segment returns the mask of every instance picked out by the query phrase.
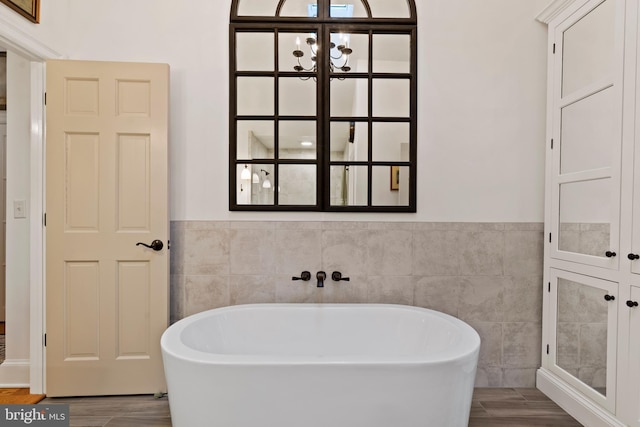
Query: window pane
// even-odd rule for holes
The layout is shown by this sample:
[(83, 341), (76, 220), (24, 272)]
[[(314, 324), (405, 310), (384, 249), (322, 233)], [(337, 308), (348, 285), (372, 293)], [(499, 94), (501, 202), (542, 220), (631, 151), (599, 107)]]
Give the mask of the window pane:
[(332, 48), (330, 53), (331, 57), (332, 71), (339, 74), (351, 72), (368, 72), (368, 44), (369, 38), (367, 34), (353, 34), (342, 32), (331, 32), (331, 38)]
[(330, 128), (330, 141), (331, 161), (343, 161), (364, 160), (362, 159), (356, 158), (353, 144), (355, 140), (355, 133), (357, 124), (354, 122), (332, 122)]
[(279, 168), (279, 205), (316, 205), (316, 165), (281, 165)]
[(373, 116), (382, 117), (401, 117), (405, 118), (409, 117), (410, 107), (410, 83), (408, 79), (374, 79), (373, 84)]
[(557, 279), (557, 327), (556, 332), (557, 342), (556, 361), (557, 365), (603, 395), (606, 395), (607, 359), (607, 338), (609, 302), (604, 299), (607, 290), (562, 278)]
[(410, 73), (410, 36), (401, 34), (399, 35), (373, 34), (373, 72), (398, 73)]
[(368, 116), (368, 90), (367, 79), (347, 79), (341, 80), (337, 79), (333, 79), (330, 84), (330, 113), (332, 117)]
[(304, 80), (297, 78), (279, 78), (280, 85), (279, 92), (279, 115), (316, 116), (316, 81), (312, 79)]
[(330, 139), (332, 160), (339, 161), (367, 161), (369, 156), (368, 149), (368, 124), (365, 122), (331, 122)]
[(596, 256), (605, 257), (605, 253), (611, 248), (610, 240), (611, 196), (611, 178), (560, 184), (559, 240), (558, 245), (559, 250)]
[(409, 206), (409, 167), (405, 166), (374, 166), (372, 178), (372, 206)]
[(287, 17), (310, 17), (317, 9), (317, 2), (308, 0), (286, 0), (284, 3), (280, 12), (280, 16)]
[(236, 69), (239, 71), (274, 71), (274, 33), (260, 33), (240, 32), (236, 34)]
[(618, 143), (614, 139), (616, 133), (614, 119), (616, 115), (615, 100), (615, 89), (611, 87), (562, 108), (561, 127), (561, 141), (560, 148), (561, 158), (560, 167), (563, 174), (610, 166), (612, 162), (612, 145)]
[(330, 167), (331, 181), (330, 191), (331, 206), (367, 206), (368, 182), (368, 170), (367, 166), (341, 165), (333, 165)]
[(274, 205), (273, 179), (273, 172), (274, 166), (265, 164), (255, 164), (251, 165), (243, 164), (237, 164), (236, 169), (236, 183), (237, 181), (236, 195), (238, 204), (243, 205)]
[(274, 79), (270, 77), (237, 77), (237, 115), (274, 115)]
[(353, 17), (360, 18), (365, 18), (368, 16), (365, 8), (361, 0), (332, 0), (330, 8), (330, 16), (334, 18), (349, 18)]
[(274, 121), (247, 121), (241, 120), (237, 122), (237, 159), (274, 159)]
[(281, 121), (279, 124), (279, 158), (284, 159), (316, 159), (316, 121)]
[(613, 73), (615, 34), (615, 0), (607, 0), (564, 32), (563, 49), (562, 90), (563, 96), (605, 77)]
[(238, 16), (275, 16), (277, 7), (279, 0), (238, 0)]
[(313, 32), (307, 33), (292, 33), (280, 32), (278, 36), (279, 40), (279, 71), (298, 71), (316, 73), (316, 64), (315, 59), (317, 46), (316, 42), (317, 38), (317, 33)]
[(410, 18), (411, 16), (409, 6), (407, 0), (368, 0), (372, 13), (373, 18)]
[(409, 123), (373, 123), (373, 161), (409, 161), (409, 145), (410, 127)]

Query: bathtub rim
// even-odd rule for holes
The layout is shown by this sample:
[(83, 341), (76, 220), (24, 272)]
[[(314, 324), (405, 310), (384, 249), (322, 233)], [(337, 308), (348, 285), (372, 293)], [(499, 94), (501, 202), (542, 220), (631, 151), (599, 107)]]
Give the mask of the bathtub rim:
[[(160, 341), (163, 357), (169, 357), (191, 363), (227, 366), (325, 366), (352, 366), (356, 365), (369, 366), (389, 366), (396, 365), (429, 366), (467, 361), (478, 357), (481, 341), (478, 333), (472, 326), (457, 317), (435, 310), (421, 307), (398, 304), (368, 303), (252, 303), (227, 306), (206, 310), (186, 317), (169, 326), (163, 333)], [(293, 356), (289, 355), (277, 357), (259, 354), (231, 354), (211, 353), (195, 349), (184, 344), (181, 339), (181, 334), (184, 329), (203, 318), (211, 316), (213, 312), (222, 313), (229, 311), (241, 311), (254, 309), (258, 307), (274, 309), (295, 307), (304, 308), (371, 308), (389, 310), (404, 310), (418, 312), (438, 317), (455, 324), (472, 341), (460, 352), (451, 357), (433, 357), (426, 359), (413, 356), (373, 359), (367, 360), (359, 356), (340, 356), (340, 358), (311, 358), (307, 356)]]

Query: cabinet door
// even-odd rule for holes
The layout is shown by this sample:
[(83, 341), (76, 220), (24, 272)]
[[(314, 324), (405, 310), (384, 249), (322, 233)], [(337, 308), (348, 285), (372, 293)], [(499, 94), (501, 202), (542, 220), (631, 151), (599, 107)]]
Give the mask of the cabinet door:
[(552, 192), (551, 257), (614, 269), (618, 268), (620, 200), (620, 174), (622, 131), (622, 37), (614, 30), (623, 19), (624, 0), (594, 0), (589, 2), (555, 29), (554, 79), (552, 116), (553, 136)]
[[(624, 374), (626, 385), (626, 403), (624, 407), (627, 413), (625, 417), (625, 422), (632, 427), (640, 427), (640, 380), (640, 340), (640, 306), (634, 305), (640, 302), (640, 287), (632, 286), (629, 302), (631, 306), (625, 302), (625, 306), (621, 310), (628, 310), (629, 327), (627, 339), (629, 347), (627, 362), (629, 371)], [(628, 315), (623, 315), (626, 320)]]
[[(640, 124), (640, 72), (636, 72), (635, 79), (635, 125), (634, 146), (633, 171), (633, 191), (631, 213), (632, 223), (630, 251), (624, 254), (630, 261), (630, 271), (635, 274), (640, 274), (640, 132), (638, 131)], [(638, 33), (636, 43), (636, 67), (640, 71), (640, 33)], [(639, 8), (637, 18), (640, 23), (640, 10)]]
[(616, 383), (617, 307), (617, 299), (618, 283), (555, 269), (550, 269), (550, 319), (551, 325), (548, 346), (548, 352), (550, 359), (550, 370), (594, 401), (613, 413), (615, 408)]

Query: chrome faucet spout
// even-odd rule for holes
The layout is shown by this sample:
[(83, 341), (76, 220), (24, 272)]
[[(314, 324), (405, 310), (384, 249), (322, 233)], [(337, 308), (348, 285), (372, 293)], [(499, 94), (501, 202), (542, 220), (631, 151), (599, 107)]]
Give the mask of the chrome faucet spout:
[(324, 287), (324, 281), (326, 278), (327, 277), (326, 272), (322, 271), (318, 271), (316, 275), (317, 281), (317, 287)]

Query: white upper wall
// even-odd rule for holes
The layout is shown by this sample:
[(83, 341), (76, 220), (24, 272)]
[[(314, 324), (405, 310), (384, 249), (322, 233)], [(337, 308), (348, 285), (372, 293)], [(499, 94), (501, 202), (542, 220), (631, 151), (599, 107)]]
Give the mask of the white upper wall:
[[(64, 19), (65, 43), (61, 51), (73, 59), (120, 61), (164, 62), (171, 65), (171, 120), (170, 124), (171, 216), (173, 220), (387, 220), (396, 221), (543, 221), (546, 72), (546, 26), (534, 20), (549, 0), (416, 0), (419, 26), (418, 214), (252, 213), (228, 212), (228, 24), (230, 1), (193, 0), (189, 2), (161, 0), (49, 0), (43, 2), (42, 25), (61, 16), (45, 4), (68, 4), (68, 13)], [(61, 30), (59, 24), (53, 34), (47, 34), (57, 49)]]
[[(55, 54), (60, 53), (65, 49), (66, 39), (66, 30), (67, 12), (69, 8), (68, 0), (47, 0), (41, 2), (40, 10), (41, 20), (41, 24), (35, 24), (15, 12), (5, 5), (0, 4), (0, 47), (5, 48), (12, 48), (11, 44), (6, 42), (5, 38), (8, 36), (15, 38), (17, 34), (22, 41), (33, 51), (43, 54), (43, 45), (48, 54)], [(24, 54), (24, 52), (17, 50), (16, 53)]]

